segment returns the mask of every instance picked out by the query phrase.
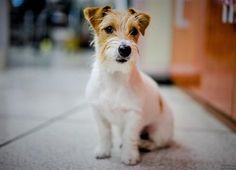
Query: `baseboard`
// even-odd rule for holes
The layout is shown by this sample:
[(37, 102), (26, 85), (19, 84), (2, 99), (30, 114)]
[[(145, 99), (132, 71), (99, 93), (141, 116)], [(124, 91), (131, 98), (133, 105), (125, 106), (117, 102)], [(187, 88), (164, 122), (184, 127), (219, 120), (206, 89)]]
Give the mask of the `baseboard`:
[(208, 102), (205, 101), (198, 96), (191, 92), (191, 91), (184, 88), (182, 88), (186, 93), (190, 95), (193, 99), (201, 104), (205, 107), (205, 109), (209, 111), (209, 113), (210, 113), (221, 122), (234, 132), (236, 133), (236, 120), (234, 120), (229, 116), (220, 110), (213, 106)]
[(174, 84), (172, 80), (171, 81), (171, 77), (169, 73), (163, 73), (165, 74), (161, 73), (148, 73), (148, 75), (152, 77), (159, 85), (167, 85), (169, 86)]

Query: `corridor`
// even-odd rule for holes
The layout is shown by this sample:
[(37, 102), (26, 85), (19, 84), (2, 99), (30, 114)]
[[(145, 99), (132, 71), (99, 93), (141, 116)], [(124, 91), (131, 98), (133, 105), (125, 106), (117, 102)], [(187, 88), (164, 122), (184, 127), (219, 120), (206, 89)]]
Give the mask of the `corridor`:
[[(161, 91), (174, 111), (175, 123), (175, 142), (170, 148), (148, 153), (142, 155), (143, 161), (136, 166), (130, 167), (123, 165), (120, 161), (118, 146), (115, 145), (110, 159), (102, 160), (96, 160), (93, 155), (93, 150), (96, 144), (97, 136), (95, 122), (84, 98), (84, 90), (89, 74), (91, 54), (90, 52), (79, 53), (80, 57), (79, 62), (75, 62), (72, 56), (64, 63), (62, 68), (59, 64), (49, 68), (36, 67), (32, 68), (15, 68), (9, 69), (0, 73), (0, 169), (6, 170), (11, 169), (36, 169), (40, 170), (45, 169), (92, 169), (96, 170), (127, 169), (138, 169), (155, 170), (159, 169), (168, 170), (177, 169), (181, 170), (194, 169), (204, 170), (209, 169), (215, 170), (220, 169), (236, 169), (236, 135), (211, 115), (208, 110), (194, 100), (183, 91), (175, 86), (161, 86)], [(58, 61), (52, 63), (61, 63)]]

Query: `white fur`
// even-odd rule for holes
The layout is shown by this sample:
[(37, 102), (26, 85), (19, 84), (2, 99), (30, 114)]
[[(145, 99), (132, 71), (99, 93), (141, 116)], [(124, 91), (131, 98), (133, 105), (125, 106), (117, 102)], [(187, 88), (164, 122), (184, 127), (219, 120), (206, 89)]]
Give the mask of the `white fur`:
[[(152, 149), (165, 146), (171, 141), (173, 134), (173, 122), (172, 113), (160, 94), (159, 89), (155, 82), (145, 74), (140, 71), (135, 64), (138, 57), (138, 50), (136, 45), (131, 43), (132, 51), (130, 59), (125, 63), (117, 63), (115, 59), (117, 55), (117, 48), (122, 40), (116, 40), (110, 41), (110, 45), (105, 52), (105, 60), (103, 61), (98, 60), (98, 56), (96, 57), (88, 84), (86, 90), (86, 96), (88, 101), (91, 105), (97, 121), (98, 126), (99, 138), (98, 145), (95, 153), (97, 158), (105, 158), (110, 156), (112, 144), (111, 126), (116, 126), (120, 129), (122, 141), (121, 159), (125, 164), (134, 165), (140, 161), (140, 155), (138, 149), (140, 142), (139, 136), (143, 128), (149, 126), (149, 133), (150, 137), (154, 143), (152, 143)], [(96, 55), (100, 54), (96, 42), (95, 38)], [(161, 110), (160, 100), (162, 100), (163, 108), (162, 113)]]

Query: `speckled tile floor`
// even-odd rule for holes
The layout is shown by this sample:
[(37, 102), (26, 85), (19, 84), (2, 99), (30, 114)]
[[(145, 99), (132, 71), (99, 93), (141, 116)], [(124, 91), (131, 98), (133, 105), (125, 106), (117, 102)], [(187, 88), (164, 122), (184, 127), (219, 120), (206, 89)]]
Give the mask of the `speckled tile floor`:
[(112, 158), (104, 160), (96, 160), (93, 156), (93, 149), (96, 143), (97, 136), (95, 123), (89, 109), (86, 104), (83, 96), (85, 86), (89, 73), (88, 68), (84, 67), (74, 67), (70, 68), (59, 68), (53, 69), (39, 68), (35, 69), (29, 68), (17, 68), (0, 72), (0, 169), (20, 169), (24, 170), (33, 169), (39, 170), (46, 169), (82, 169), (111, 170), (115, 169), (154, 170), (160, 169), (167, 170), (173, 170), (177, 169), (182, 170), (188, 169), (211, 170), (236, 169), (236, 135), (212, 116), (207, 110), (175, 86), (161, 87), (162, 92), (174, 111), (175, 123), (175, 142), (170, 148), (148, 153), (142, 155), (142, 162), (136, 166), (129, 167), (124, 165), (120, 162), (119, 149), (115, 148), (112, 155)]

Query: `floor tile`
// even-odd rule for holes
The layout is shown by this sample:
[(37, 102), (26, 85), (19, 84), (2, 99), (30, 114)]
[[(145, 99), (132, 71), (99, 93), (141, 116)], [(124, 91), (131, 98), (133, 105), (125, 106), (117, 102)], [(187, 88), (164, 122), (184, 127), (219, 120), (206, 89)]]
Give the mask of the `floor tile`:
[(162, 169), (218, 169), (225, 164), (232, 165), (236, 163), (235, 159), (236, 153), (236, 139), (235, 135), (227, 134), (220, 134), (216, 133), (211, 134), (202, 132), (182, 131), (176, 131), (175, 143), (170, 148), (144, 154), (142, 163), (134, 167), (130, 167), (123, 165), (120, 161), (119, 153), (114, 153), (112, 158), (105, 160), (96, 160), (93, 155), (93, 151), (97, 141), (96, 130), (94, 124), (70, 123), (58, 122), (48, 127), (0, 149), (0, 163), (1, 167), (6, 167), (10, 169), (16, 167), (20, 169), (100, 169), (154, 169), (158, 167)]
[(18, 136), (23, 134), (35, 127), (42, 123), (43, 122), (39, 120), (35, 121), (37, 120), (26, 121), (22, 120), (6, 119), (2, 119), (1, 117), (0, 122), (0, 145), (8, 141), (13, 139)]
[(88, 73), (84, 71), (80, 70), (53, 70), (43, 69), (39, 70), (31, 69), (17, 69), (9, 71), (5, 73), (0, 73), (0, 117), (8, 118), (21, 119), (44, 119), (50, 118), (59, 114), (74, 107), (79, 103), (84, 100), (84, 94), (85, 84), (88, 78)]
[(230, 132), (230, 130), (218, 120), (201, 105), (194, 100), (183, 91), (178, 88), (171, 86), (173, 87), (161, 87), (161, 91), (164, 97), (167, 99), (168, 103), (172, 109), (175, 120), (176, 128), (184, 129), (188, 129), (210, 131), (226, 132)]

